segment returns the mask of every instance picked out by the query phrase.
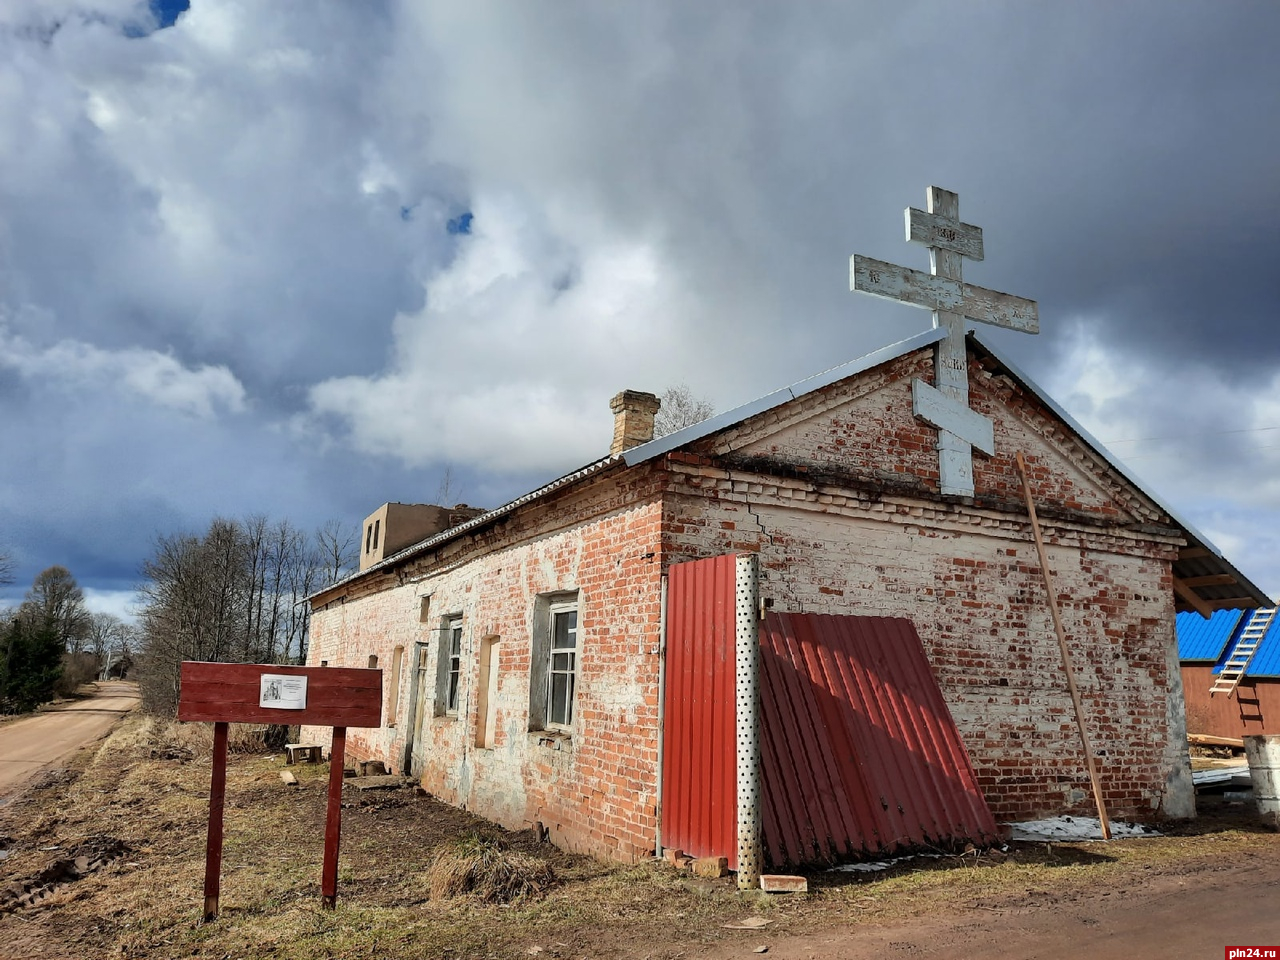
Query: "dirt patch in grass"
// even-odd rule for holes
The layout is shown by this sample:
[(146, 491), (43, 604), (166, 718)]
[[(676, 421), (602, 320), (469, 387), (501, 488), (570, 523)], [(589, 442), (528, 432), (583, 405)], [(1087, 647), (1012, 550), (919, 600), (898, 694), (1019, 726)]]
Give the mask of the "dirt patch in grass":
[[(622, 867), (564, 853), (526, 832), (514, 833), (409, 790), (345, 792), (338, 909), (322, 911), (319, 891), (327, 779), (326, 765), (296, 765), (297, 788), (280, 782), (283, 757), (239, 753), (229, 760), (221, 918), (213, 924), (200, 924), (210, 761), (200, 726), (173, 728), (133, 715), (109, 738), (0, 809), (0, 830), (9, 856), (0, 861), (0, 887), (26, 883), (98, 837), (118, 842), (121, 855), (73, 878), (40, 902), (0, 913), (0, 954), (7, 957), (434, 958), (546, 956), (559, 958), (690, 957), (746, 936), (723, 926), (755, 914), (771, 920), (766, 933), (752, 933), (753, 942), (864, 923), (882, 923), (944, 911), (1013, 909), (1036, 901), (1061, 901), (1106, 888), (1122, 892), (1160, 876), (1192, 876), (1280, 852), (1280, 837), (1238, 808), (1223, 807), (1169, 837), (1098, 844), (1031, 844), (905, 863), (879, 874), (809, 873), (809, 894), (773, 897), (738, 893), (731, 880), (698, 880), (657, 862)], [(432, 896), (429, 867), (468, 836), (498, 837), (497, 846), (539, 876), (555, 876), (537, 894), (502, 903)]]

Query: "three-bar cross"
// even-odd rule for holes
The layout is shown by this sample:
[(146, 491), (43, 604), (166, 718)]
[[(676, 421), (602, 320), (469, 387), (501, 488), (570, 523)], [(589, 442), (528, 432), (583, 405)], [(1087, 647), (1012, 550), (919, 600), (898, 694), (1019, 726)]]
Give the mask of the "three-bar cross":
[(972, 447), (990, 456), (994, 454), (993, 422), (969, 407), (965, 319), (1034, 334), (1040, 332), (1036, 302), (969, 284), (962, 281), (962, 259), (983, 260), (982, 229), (959, 221), (958, 194), (932, 186), (928, 190), (928, 212), (909, 207), (906, 211), (906, 240), (922, 243), (930, 248), (931, 270), (929, 274), (859, 255), (850, 258), (850, 289), (932, 310), (934, 327), (945, 327), (946, 337), (938, 343), (935, 358), (935, 388), (917, 378), (912, 385), (914, 415), (938, 429), (939, 476), (942, 494), (974, 496), (972, 457)]

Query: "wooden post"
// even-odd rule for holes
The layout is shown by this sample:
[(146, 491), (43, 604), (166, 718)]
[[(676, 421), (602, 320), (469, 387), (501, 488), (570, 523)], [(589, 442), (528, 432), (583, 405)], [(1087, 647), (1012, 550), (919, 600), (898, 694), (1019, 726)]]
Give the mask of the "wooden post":
[(214, 734), (209, 813), (206, 852), (206, 865), (204, 889), (204, 922), (209, 922), (217, 918), (219, 911), (220, 877), (223, 836), (223, 819), (225, 792), (228, 733), (229, 723), (217, 722), (214, 726)]
[(331, 910), (336, 906), (337, 872), (341, 823), (341, 800), (344, 777), (346, 727), (334, 727), (330, 763), (329, 789), (322, 874), (322, 908)]
[(1052, 579), (1027, 473), (1023, 452), (1017, 451), (1016, 459), (1049, 601), (1050, 610), (1061, 653), (1067, 684), (1071, 697), (1104, 839), (1111, 840), (1111, 831), (1094, 759), (1087, 733), (1080, 699), (1074, 677), (1074, 672), (1064, 629), (1061, 622), (1055, 586)]

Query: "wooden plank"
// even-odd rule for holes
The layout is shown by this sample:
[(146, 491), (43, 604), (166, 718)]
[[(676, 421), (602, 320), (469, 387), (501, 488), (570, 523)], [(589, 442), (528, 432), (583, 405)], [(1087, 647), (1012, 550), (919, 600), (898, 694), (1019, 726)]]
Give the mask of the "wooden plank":
[(938, 428), (951, 433), (990, 456), (994, 455), (994, 441), (993, 422), (965, 405), (953, 400), (923, 381), (916, 378), (912, 384), (913, 415)]
[(1191, 589), (1184, 584), (1178, 577), (1174, 576), (1171, 581), (1176, 594), (1180, 598), (1205, 619), (1211, 619), (1213, 611), (1211, 607)]
[(1085, 725), (1080, 697), (1075, 683), (1074, 672), (1069, 649), (1058, 607), (1056, 590), (1050, 571), (1022, 451), (1016, 451), (1016, 462), (1022, 485), (1042, 573), (1048, 596), (1051, 615), (1060, 648), (1066, 681), (1072, 700), (1079, 732), (1104, 839), (1111, 840), (1111, 830), (1093, 754)]
[(1212, 552), (1205, 548), (1201, 547), (1184, 547), (1179, 552), (1179, 560), (1185, 560), (1207, 558), (1213, 556)]
[(1215, 599), (1206, 601), (1211, 608), (1215, 609), (1253, 609), (1259, 606), (1257, 599), (1253, 597), (1246, 596), (1221, 599)]
[(926, 246), (955, 252), (971, 260), (980, 261), (984, 259), (982, 229), (976, 226), (959, 222), (954, 218), (920, 210), (916, 208), (906, 208), (906, 240), (921, 243)]
[[(230, 664), (186, 661), (181, 664), (181, 682), (178, 719), (184, 721), (308, 724), (321, 726), (380, 727), (382, 710), (381, 669), (303, 667), (291, 665), (259, 664)], [(258, 705), (263, 674), (306, 677), (307, 681), (306, 704), (303, 709), (280, 709)]]
[(300, 711), (289, 711), (230, 703), (190, 704), (179, 714), (179, 719), (186, 722), (226, 722), (269, 724), (299, 724), (323, 726), (343, 726), (367, 728), (380, 727), (381, 712), (380, 705), (376, 708), (365, 705), (317, 708)]
[(1204, 734), (1188, 734), (1187, 738), (1190, 744), (1198, 746), (1224, 746), (1240, 748), (1242, 749), (1244, 745), (1243, 739), (1208, 735)]
[(210, 798), (206, 848), (206, 865), (204, 885), (204, 922), (210, 922), (218, 917), (219, 911), (221, 862), (223, 842), (223, 820), (225, 799), (226, 765), (228, 738), (228, 724), (224, 722), (215, 723), (212, 763)]
[(380, 670), (376, 669), (339, 667), (315, 667), (281, 664), (241, 663), (220, 663), (201, 661), (184, 661), (182, 677), (184, 681), (188, 678), (235, 684), (256, 684), (262, 673), (271, 673), (292, 676), (307, 676), (309, 688), (350, 688), (381, 687)]
[(1215, 574), (1210, 575), (1180, 578), (1184, 586), (1192, 588), (1208, 586), (1223, 586), (1237, 583), (1236, 578), (1230, 574)]
[(341, 824), (341, 799), (344, 777), (346, 728), (337, 725), (333, 732), (330, 762), (330, 771), (322, 875), (322, 908), (333, 910), (336, 905), (337, 879)]
[(855, 254), (851, 259), (850, 285), (852, 290), (937, 311), (959, 313), (971, 320), (1034, 334), (1039, 332), (1037, 302), (1004, 293)]

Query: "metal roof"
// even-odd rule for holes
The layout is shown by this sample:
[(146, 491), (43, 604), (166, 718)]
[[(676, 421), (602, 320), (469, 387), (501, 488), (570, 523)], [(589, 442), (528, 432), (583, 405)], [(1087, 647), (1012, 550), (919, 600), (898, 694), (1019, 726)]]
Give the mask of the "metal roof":
[[(1276, 616), (1244, 671), (1244, 677), (1261, 678), (1273, 678), (1280, 677), (1280, 616)], [(1246, 616), (1251, 615), (1257, 611), (1248, 611)], [(1221, 670), (1215, 669), (1215, 673)]]
[(1198, 661), (1217, 662), (1223, 654), (1245, 615), (1245, 611), (1224, 609), (1216, 611), (1208, 621), (1198, 613), (1191, 611), (1178, 613), (1176, 619), (1176, 629), (1180, 661)]
[(629, 467), (656, 458), (687, 444), (703, 438), (785, 403), (940, 341), (946, 337), (946, 330), (938, 328), (885, 347), (872, 353), (837, 366), (675, 432), (623, 451), (621, 457)]
[(596, 461), (561, 477), (503, 505), (401, 550), (377, 563), (333, 583), (310, 595), (305, 599), (310, 600), (378, 571), (388, 569), (426, 551), (502, 517), (526, 504), (602, 471), (611, 465), (621, 462), (620, 458), (611, 455)]
[[(362, 571), (349, 576), (309, 596), (310, 600), (375, 572), (389, 568), (510, 513), (520, 507), (620, 463), (630, 467), (658, 457), (790, 401), (933, 344), (946, 337), (944, 329), (934, 328), (803, 380), (671, 434), (634, 447), (616, 456), (606, 456), (489, 512), (407, 548)], [(1183, 549), (1173, 568), (1175, 578), (1192, 583), (1190, 589), (1203, 605), (1228, 607), (1271, 606), (1272, 600), (1222, 556), (1221, 551), (1134, 475), (1037, 384), (970, 331), (968, 340), (999, 363), (1014, 380), (1035, 395), (1117, 472), (1167, 514), (1186, 533), (1189, 545)]]
[[(1246, 610), (1219, 610), (1208, 621), (1191, 611), (1179, 613), (1177, 617), (1177, 630), (1179, 658), (1182, 662), (1213, 662), (1213, 673), (1219, 673), (1243, 631), (1258, 610)], [(1245, 669), (1242, 676), (1257, 678), (1280, 678), (1280, 616), (1276, 616)]]

